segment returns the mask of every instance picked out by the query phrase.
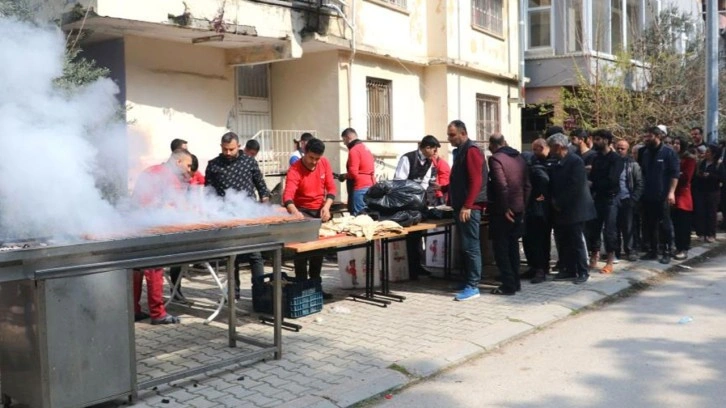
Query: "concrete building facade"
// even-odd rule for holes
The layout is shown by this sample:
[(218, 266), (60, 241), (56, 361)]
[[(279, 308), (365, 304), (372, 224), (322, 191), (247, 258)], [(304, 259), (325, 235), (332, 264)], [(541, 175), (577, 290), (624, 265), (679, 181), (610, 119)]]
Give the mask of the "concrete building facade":
[(343, 169), (347, 153), (339, 138), (342, 128), (354, 127), (378, 157), (381, 176), (390, 175), (398, 157), (428, 133), (445, 142), (445, 127), (451, 119), (466, 121), (471, 136), (483, 140), (496, 130), (505, 134), (516, 148), (520, 145), (518, 2), (499, 0), (315, 0), (293, 1), (269, 0), (169, 0), (149, 1), (81, 0), (74, 8), (59, 0), (41, 2), (49, 13), (65, 12), (63, 28), (66, 32), (85, 31), (83, 46), (87, 54), (109, 68), (120, 89), (119, 99), (127, 106), (128, 130), (143, 142), (129, 147), (129, 154), (143, 159), (129, 171), (131, 179), (142, 166), (160, 161), (168, 154), (169, 140), (178, 137), (186, 140), (203, 165), (217, 154), (219, 137), (229, 129), (244, 138), (263, 138), (266, 152), (260, 159), (280, 162), (294, 149), (292, 137), (304, 130), (315, 131), (318, 138), (328, 141), (328, 155), (336, 169)]

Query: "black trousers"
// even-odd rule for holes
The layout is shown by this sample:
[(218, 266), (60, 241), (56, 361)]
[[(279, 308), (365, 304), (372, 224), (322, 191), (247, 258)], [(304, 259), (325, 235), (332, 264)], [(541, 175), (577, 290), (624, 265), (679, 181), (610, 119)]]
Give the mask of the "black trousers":
[(561, 250), (560, 259), (562, 260), (564, 269), (559, 272), (567, 276), (588, 276), (587, 251), (585, 243), (583, 239), (584, 222), (571, 224), (561, 225), (555, 225), (555, 239), (560, 241), (559, 245)]
[(670, 207), (667, 200), (653, 202), (649, 201), (642, 202), (643, 228), (643, 236), (649, 244), (649, 253), (654, 254), (659, 251), (664, 254), (670, 255), (672, 249), (673, 237), (673, 228), (670, 213)]
[[(170, 293), (173, 289), (173, 286), (176, 285), (176, 282), (181, 279), (181, 266), (174, 266), (170, 267), (170, 277), (172, 286), (170, 289)], [(177, 293), (181, 294), (182, 284), (180, 281), (177, 287)]]
[(536, 270), (542, 270), (549, 273), (549, 266), (551, 250), (551, 237), (552, 227), (545, 217), (536, 217), (532, 216), (525, 218), (524, 233), (522, 240), (526, 259), (530, 268)]
[(617, 220), (617, 224), (620, 241), (617, 246), (616, 254), (620, 255), (620, 248), (627, 255), (634, 254), (636, 250), (634, 236), (634, 221), (635, 203), (629, 198), (618, 201)]
[(679, 209), (673, 208), (671, 212), (674, 231), (674, 238), (675, 248), (677, 252), (686, 251), (690, 250), (691, 238), (692, 212)]
[(693, 191), (694, 207), (694, 225), (698, 236), (705, 236), (707, 237), (716, 235), (718, 206), (720, 198), (720, 191), (716, 190), (717, 191)]
[(600, 251), (603, 234), (605, 238), (605, 251), (608, 253), (614, 253), (617, 248), (617, 216), (619, 204), (619, 200), (613, 199), (601, 199), (594, 202), (597, 214), (597, 217), (586, 224), (587, 229), (586, 234), (588, 250), (592, 253)]
[(520, 281), (519, 268), (520, 264), (519, 239), (522, 235), (522, 214), (515, 214), (514, 223), (505, 219), (504, 215), (494, 214), (490, 215), (490, 222), (489, 227), (492, 243), (495, 261), (500, 273), (501, 289), (506, 292), (514, 292), (520, 288)]
[[(306, 258), (294, 260), (294, 265), (295, 275), (297, 279), (320, 279), (321, 277), (322, 266), (324, 257), (322, 256), (311, 256)], [(307, 218), (321, 218), (319, 210), (299, 208), (298, 210)]]
[(408, 262), (409, 278), (412, 279), (417, 279), (421, 268), (421, 253), (423, 233), (419, 232), (408, 233), (406, 238), (407, 258)]

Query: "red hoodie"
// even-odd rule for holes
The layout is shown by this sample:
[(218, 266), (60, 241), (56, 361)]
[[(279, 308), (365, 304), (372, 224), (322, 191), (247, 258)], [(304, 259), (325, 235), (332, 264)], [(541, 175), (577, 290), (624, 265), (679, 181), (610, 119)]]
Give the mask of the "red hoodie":
[(326, 157), (321, 157), (314, 170), (310, 170), (303, 165), (303, 160), (296, 161), (290, 168), (286, 176), (285, 185), (282, 200), (284, 206), (292, 203), (299, 209), (318, 210), (322, 208), (327, 198), (335, 199), (336, 189), (331, 166)]
[(375, 164), (373, 155), (370, 151), (360, 140), (356, 139), (348, 145), (349, 153), (347, 163), (347, 173), (346, 178), (353, 181), (354, 191), (369, 187), (375, 184), (374, 169)]

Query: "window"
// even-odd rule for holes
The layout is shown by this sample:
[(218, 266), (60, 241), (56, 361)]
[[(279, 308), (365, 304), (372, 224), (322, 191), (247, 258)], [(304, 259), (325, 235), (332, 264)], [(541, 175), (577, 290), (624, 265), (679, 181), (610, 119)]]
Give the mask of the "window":
[(268, 68), (267, 64), (258, 64), (260, 65), (244, 66), (237, 67), (237, 85), (238, 97), (267, 98), (268, 96)]
[(593, 50), (606, 53), (610, 53), (610, 30), (609, 5), (607, 1), (597, 1), (592, 3), (592, 28), (593, 32), (592, 36), (593, 42), (592, 46)]
[(391, 98), (392, 84), (390, 80), (370, 78), (366, 78), (367, 100), (368, 137), (370, 140), (391, 141)]
[(476, 96), (477, 112), (477, 127), (476, 132), (477, 140), (486, 141), (494, 133), (500, 130), (500, 106), (499, 98), (487, 95), (477, 94)]
[(622, 0), (612, 0), (611, 5), (611, 49), (612, 53), (617, 53), (623, 49), (623, 23)]
[(627, 27), (626, 32), (627, 46), (631, 47), (635, 44), (635, 40), (641, 37), (643, 28), (642, 13), (639, 2), (633, 0), (629, 0), (626, 6)]
[(552, 7), (551, 0), (528, 0), (528, 8), (527, 12), (528, 16), (528, 48), (547, 47), (551, 47), (552, 43), (551, 38), (551, 17)]
[(477, 27), (497, 35), (503, 35), (503, 0), (472, 0), (472, 24)]
[(583, 38), (583, 18), (582, 20), (583, 7), (582, 0), (568, 0), (567, 3), (565, 13), (565, 34), (566, 48), (567, 52), (577, 52), (582, 50)]

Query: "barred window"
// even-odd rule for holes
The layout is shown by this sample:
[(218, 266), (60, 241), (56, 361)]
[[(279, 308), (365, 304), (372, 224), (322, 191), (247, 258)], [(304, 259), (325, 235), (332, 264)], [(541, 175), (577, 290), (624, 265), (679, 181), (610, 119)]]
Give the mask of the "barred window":
[(368, 138), (371, 140), (378, 140), (387, 141), (391, 140), (391, 100), (392, 84), (390, 80), (377, 79), (368, 77), (366, 78), (367, 100)]
[(477, 27), (497, 35), (503, 35), (503, 0), (472, 0), (472, 24)]
[(487, 141), (490, 135), (500, 130), (500, 101), (498, 97), (480, 94), (476, 94), (477, 119), (477, 140), (483, 141)]

